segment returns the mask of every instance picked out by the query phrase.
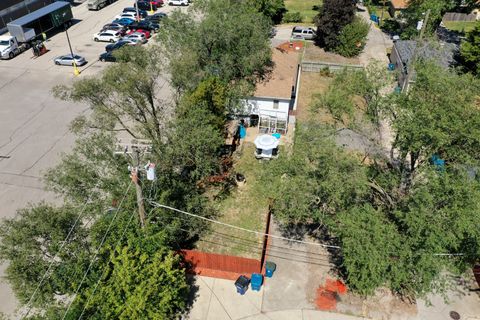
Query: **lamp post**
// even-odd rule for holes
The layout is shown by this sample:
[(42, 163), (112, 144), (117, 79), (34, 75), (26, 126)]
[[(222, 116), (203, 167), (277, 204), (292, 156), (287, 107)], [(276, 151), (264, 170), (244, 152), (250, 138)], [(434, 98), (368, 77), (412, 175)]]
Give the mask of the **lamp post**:
[(153, 4), (150, 0), (150, 9), (149, 13), (152, 14), (154, 13), (153, 6)]
[(135, 0), (136, 17), (136, 21), (139, 21), (140, 19), (139, 11), (138, 6), (138, 0)]
[(77, 67), (74, 56), (71, 44), (68, 33), (66, 26), (64, 24), (65, 29), (65, 33), (66, 33), (67, 40), (69, 47), (72, 59), (74, 71), (74, 75), (77, 76), (81, 73), (80, 72)]

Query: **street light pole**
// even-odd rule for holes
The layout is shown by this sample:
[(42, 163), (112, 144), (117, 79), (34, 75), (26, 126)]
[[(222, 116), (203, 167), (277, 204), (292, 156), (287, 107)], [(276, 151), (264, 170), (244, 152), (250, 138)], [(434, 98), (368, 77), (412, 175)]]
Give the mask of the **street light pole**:
[(138, 0), (135, 0), (136, 17), (136, 20), (139, 21), (140, 19), (139, 11), (138, 6)]
[(66, 33), (67, 40), (69, 47), (72, 59), (74, 71), (74, 75), (77, 76), (81, 73), (80, 72), (77, 67), (76, 64), (72, 48), (68, 33), (66, 26), (64, 24), (65, 29), (65, 33)]

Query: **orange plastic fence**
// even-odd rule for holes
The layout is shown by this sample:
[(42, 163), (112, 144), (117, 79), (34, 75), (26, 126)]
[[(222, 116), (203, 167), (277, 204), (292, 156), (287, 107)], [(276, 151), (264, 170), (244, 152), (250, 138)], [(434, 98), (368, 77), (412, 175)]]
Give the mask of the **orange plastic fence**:
[(261, 271), (261, 261), (247, 258), (209, 253), (192, 250), (182, 250), (178, 253), (182, 255), (188, 271), (195, 274), (219, 278), (235, 280), (240, 275), (249, 275), (252, 273), (257, 273)]

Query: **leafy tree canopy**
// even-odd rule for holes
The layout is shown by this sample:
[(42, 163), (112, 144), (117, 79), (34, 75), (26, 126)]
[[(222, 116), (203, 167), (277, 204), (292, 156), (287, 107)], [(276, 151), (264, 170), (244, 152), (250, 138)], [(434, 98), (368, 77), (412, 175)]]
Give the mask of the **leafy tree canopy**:
[(356, 11), (356, 6), (353, 0), (325, 0), (322, 5), (318, 14), (315, 18), (315, 24), (317, 27), (317, 37), (316, 39), (317, 43), (328, 50), (331, 50), (335, 48), (339, 45), (339, 36), (344, 27), (351, 23), (354, 19)]
[(471, 71), (474, 75), (480, 75), (480, 22), (478, 22), (474, 30), (467, 33), (466, 38), (461, 45), (460, 54), (461, 52), (461, 58), (467, 70)]

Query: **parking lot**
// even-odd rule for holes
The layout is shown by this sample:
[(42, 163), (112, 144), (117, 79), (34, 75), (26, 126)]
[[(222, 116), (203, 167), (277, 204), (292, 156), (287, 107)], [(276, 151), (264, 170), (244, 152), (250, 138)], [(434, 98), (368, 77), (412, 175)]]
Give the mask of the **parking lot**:
[[(54, 57), (70, 53), (65, 32), (60, 32), (46, 41), (47, 53), (37, 58), (33, 58), (33, 52), (29, 50), (10, 60), (0, 60), (0, 208), (0, 218), (14, 216), (17, 209), (24, 207), (30, 202), (47, 201), (60, 201), (44, 190), (41, 178), (43, 172), (58, 162), (62, 152), (66, 152), (73, 146), (74, 138), (68, 130), (68, 125), (77, 115), (88, 112), (88, 106), (56, 100), (51, 93), (52, 87), (59, 84), (70, 84), (77, 79), (97, 74), (109, 64), (98, 61), (98, 58), (108, 43), (94, 42), (92, 37), (103, 25), (112, 21), (114, 17), (122, 12), (123, 8), (133, 6), (133, 0), (118, 0), (118, 1), (98, 11), (88, 11), (86, 2), (72, 8), (75, 24), (68, 31), (74, 52), (86, 58), (88, 62), (85, 66), (79, 68), (81, 72), (79, 77), (74, 76), (72, 67), (55, 65), (53, 61)], [(11, 316), (18, 306), (9, 286), (3, 281), (0, 285), (0, 311)], [(164, 6), (157, 11), (167, 13), (177, 8)], [(5, 264), (0, 269), (0, 274), (3, 275)]]

